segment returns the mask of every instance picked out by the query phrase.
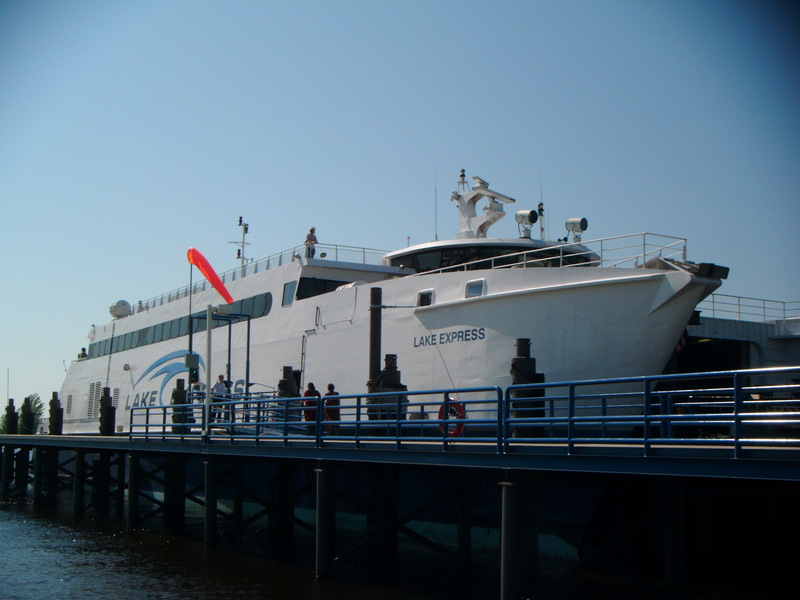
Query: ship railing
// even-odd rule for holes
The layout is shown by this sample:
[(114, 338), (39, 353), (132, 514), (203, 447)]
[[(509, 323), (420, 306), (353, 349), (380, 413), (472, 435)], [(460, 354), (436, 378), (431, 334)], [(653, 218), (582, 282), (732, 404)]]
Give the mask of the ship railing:
[(586, 242), (585, 244), (596, 247), (595, 251), (600, 257), (600, 266), (607, 267), (642, 267), (655, 259), (687, 261), (687, 240), (683, 238), (643, 232), (641, 233), (604, 238)]
[(794, 457), (800, 461), (800, 366), (762, 369), (514, 385), (503, 390), (497, 387), (454, 388), (416, 391), (402, 390), (335, 396), (339, 404), (333, 407), (326, 396), (320, 399), (257, 394), (214, 398), (209, 407), (190, 398), (190, 404), (166, 407), (138, 407), (131, 410), (131, 437), (151, 440), (202, 439), (211, 443), (246, 443), (261, 445), (397, 449), (402, 450), (474, 451), (501, 454), (524, 453), (632, 453), (638, 456), (662, 456), (671, 451), (683, 453), (712, 451), (725, 458), (738, 458), (756, 449), (775, 448), (796, 450)]
[[(219, 273), (219, 277), (224, 284), (287, 264), (305, 257), (305, 246), (299, 245), (255, 261), (247, 261), (244, 265)], [(315, 249), (315, 259), (321, 260), (340, 261), (368, 265), (379, 265), (386, 251), (377, 249), (342, 245), (324, 244), (318, 244)], [(153, 308), (208, 289), (210, 285), (206, 280), (202, 280), (179, 288), (145, 301), (141, 301), (133, 305), (132, 309), (134, 313)]]
[(734, 296), (714, 293), (704, 299), (698, 306), (698, 310), (702, 310), (703, 316), (739, 321), (756, 322), (785, 322), (794, 319), (800, 319), (800, 301), (785, 302), (758, 298)]
[(657, 260), (670, 261), (686, 261), (686, 239), (649, 233), (633, 234), (571, 243), (563, 242), (556, 245), (489, 258), (479, 259), (420, 273), (417, 275), (456, 271), (489, 269), (555, 267), (594, 267), (617, 268), (638, 268), (655, 264)]

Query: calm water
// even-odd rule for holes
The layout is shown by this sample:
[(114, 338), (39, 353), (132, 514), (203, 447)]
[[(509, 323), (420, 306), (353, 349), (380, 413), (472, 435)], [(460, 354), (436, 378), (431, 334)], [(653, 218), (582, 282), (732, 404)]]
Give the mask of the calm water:
[[(490, 572), (479, 575), (456, 571), (438, 561), (415, 560), (414, 564), (400, 564), (393, 574), (348, 568), (331, 580), (316, 580), (313, 570), (313, 546), (301, 541), (295, 553), (301, 560), (276, 560), (264, 557), (258, 543), (243, 538), (224, 550), (207, 550), (196, 536), (169, 535), (145, 531), (129, 531), (118, 521), (54, 514), (34, 513), (29, 505), (0, 504), (0, 562), (3, 572), (0, 582), (0, 600), (30, 600), (34, 599), (87, 600), (115, 598), (121, 600), (247, 599), (306, 600), (451, 600), (497, 599), (499, 592), (497, 574)], [(629, 589), (617, 589), (601, 579), (554, 592), (549, 598), (577, 600), (639, 600), (648, 596)], [(699, 591), (686, 591), (686, 600), (750, 600), (777, 596), (724, 591), (712, 586)]]
[(23, 509), (13, 505), (0, 505), (0, 543), (3, 571), (0, 581), (0, 597), (4, 600), (23, 600), (51, 598), (89, 600), (102, 598), (175, 600), (188, 598), (265, 599), (307, 599), (334, 600), (378, 598), (389, 600), (429, 600), (434, 597), (374, 584), (346, 583), (335, 580), (316, 580), (310, 567), (253, 556), (244, 543), (239, 550), (206, 550), (201, 542), (187, 537), (128, 531), (118, 523), (98, 521), (90, 518), (73, 519), (64, 516), (33, 514), (28, 506)]

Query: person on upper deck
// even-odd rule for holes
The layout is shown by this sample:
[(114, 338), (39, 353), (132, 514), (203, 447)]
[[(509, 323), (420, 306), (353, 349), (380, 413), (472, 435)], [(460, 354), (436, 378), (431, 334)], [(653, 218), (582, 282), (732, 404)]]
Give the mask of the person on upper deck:
[(306, 237), (305, 243), (306, 249), (306, 258), (314, 258), (315, 254), (315, 246), (317, 243), (317, 238), (315, 234), (315, 228), (311, 227)]

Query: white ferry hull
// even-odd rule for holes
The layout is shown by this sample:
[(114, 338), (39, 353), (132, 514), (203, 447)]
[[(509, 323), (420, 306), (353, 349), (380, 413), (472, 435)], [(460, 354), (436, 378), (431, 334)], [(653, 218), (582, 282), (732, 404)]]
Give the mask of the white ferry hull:
[[(370, 287), (382, 288), (382, 354), (397, 354), (403, 384), (414, 390), (511, 384), (509, 370), (517, 338), (531, 339), (531, 355), (548, 382), (660, 373), (698, 302), (720, 282), (698, 278), (679, 270), (577, 268), (569, 269), (514, 269), (441, 273), (364, 283), (280, 306), (280, 291), (284, 282), (297, 277), (302, 265), (297, 263), (229, 283), (229, 288), (235, 299), (271, 290), (275, 299), (269, 314), (251, 321), (249, 379), (253, 393), (275, 388), (285, 365), (301, 371), (304, 384), (312, 380), (320, 390), (331, 381), (342, 395), (367, 392)], [(177, 378), (188, 378), (183, 358), (188, 348), (188, 335), (133, 349), (77, 361), (71, 366), (59, 396), (66, 405), (64, 424), (65, 433), (97, 433), (99, 390), (109, 387), (117, 407), (116, 423), (119, 431), (127, 431), (131, 406), (168, 406)], [(159, 321), (189, 314), (188, 297), (108, 324), (117, 336)], [(231, 378), (235, 394), (245, 391), (247, 352), (247, 324), (231, 325)], [(211, 375), (228, 372), (228, 328), (212, 331)], [(206, 382), (206, 332), (200, 331), (193, 336), (193, 349), (203, 357), (199, 381)], [(220, 302), (213, 289), (193, 295), (192, 311)], [(485, 295), (464, 299), (466, 281), (485, 277)], [(431, 306), (415, 306), (419, 291), (433, 289), (436, 300)]]

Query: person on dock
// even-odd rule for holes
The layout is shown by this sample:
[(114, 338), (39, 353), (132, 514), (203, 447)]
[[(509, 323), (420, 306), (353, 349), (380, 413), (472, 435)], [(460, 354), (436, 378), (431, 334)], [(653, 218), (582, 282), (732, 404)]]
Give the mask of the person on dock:
[(333, 383), (329, 383), (327, 387), (328, 391), (325, 395), (325, 409), (326, 431), (329, 436), (338, 436), (340, 427), (339, 423), (340, 419), (340, 404), (339, 395)]
[(319, 392), (315, 387), (313, 382), (309, 382), (306, 390), (303, 395), (305, 399), (303, 403), (305, 407), (303, 411), (305, 420), (307, 425), (307, 433), (310, 435), (314, 435), (316, 430), (316, 412), (321, 396)]
[(315, 246), (317, 243), (317, 238), (315, 234), (315, 227), (311, 227), (306, 237), (305, 243), (306, 249), (306, 258), (314, 258), (315, 254)]
[[(227, 387), (225, 383), (224, 375), (220, 374), (217, 381), (214, 384), (211, 389), (212, 393), (212, 400), (223, 401), (227, 399)], [(224, 411), (217, 407), (214, 407), (214, 414), (215, 418), (212, 420), (221, 421), (226, 416)]]

